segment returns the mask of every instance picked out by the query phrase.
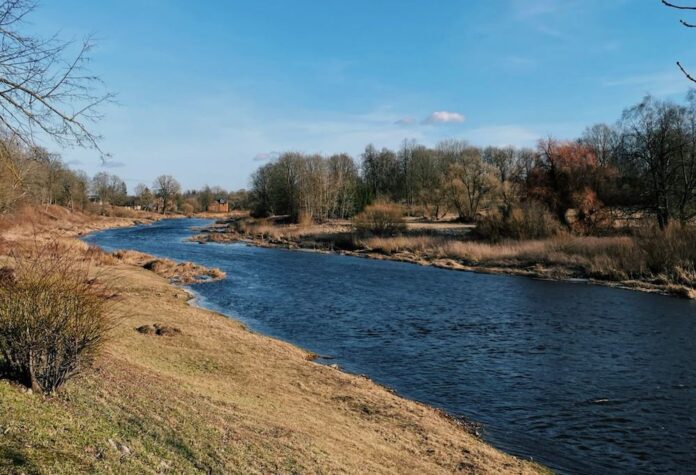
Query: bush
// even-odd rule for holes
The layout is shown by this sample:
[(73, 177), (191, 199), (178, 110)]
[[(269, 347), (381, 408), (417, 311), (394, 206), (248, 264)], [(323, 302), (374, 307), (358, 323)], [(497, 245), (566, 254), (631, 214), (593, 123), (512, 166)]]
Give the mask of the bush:
[(677, 223), (673, 223), (664, 230), (656, 228), (639, 232), (637, 242), (644, 253), (647, 267), (653, 274), (657, 275), (661, 274), (678, 283), (696, 288), (696, 227), (681, 225)]
[(187, 202), (182, 205), (181, 210), (182, 213), (187, 216), (191, 216), (193, 214), (194, 210), (194, 206), (190, 203)]
[(558, 234), (561, 228), (558, 222), (544, 205), (535, 201), (531, 201), (511, 209), (505, 218), (499, 211), (494, 211), (477, 222), (476, 233), (480, 236), (494, 242), (506, 239), (522, 240), (547, 238)]
[(53, 243), (23, 254), (15, 256), (12, 276), (6, 270), (0, 282), (0, 373), (36, 391), (50, 393), (56, 390), (71, 377), (91, 364), (113, 322), (107, 307), (107, 294), (105, 288), (94, 279), (89, 279), (87, 264), (61, 253), (61, 248)]
[(363, 235), (370, 234), (380, 236), (387, 236), (397, 234), (405, 230), (406, 226), (403, 217), (402, 209), (397, 205), (389, 203), (377, 203), (368, 206), (360, 213), (354, 217), (353, 222), (355, 228), (358, 233)]

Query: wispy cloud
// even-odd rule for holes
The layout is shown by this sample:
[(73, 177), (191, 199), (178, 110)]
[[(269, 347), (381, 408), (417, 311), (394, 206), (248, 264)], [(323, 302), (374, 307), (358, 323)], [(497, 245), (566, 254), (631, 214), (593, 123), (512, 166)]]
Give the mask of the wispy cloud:
[(524, 20), (556, 13), (567, 4), (556, 0), (510, 0), (510, 6), (513, 17), (519, 20)]
[(422, 123), (429, 124), (454, 123), (461, 123), (465, 121), (465, 117), (461, 114), (456, 112), (444, 111), (435, 111), (428, 116)]
[(254, 161), (270, 161), (275, 159), (279, 157), (280, 153), (275, 151), (271, 151), (273, 152), (265, 152), (257, 153), (253, 158)]
[(417, 121), (416, 120), (416, 119), (410, 116), (407, 116), (402, 118), (395, 121), (394, 124), (397, 125), (404, 126), (408, 126), (415, 125)]
[(641, 92), (649, 93), (660, 96), (684, 93), (689, 89), (690, 83), (680, 72), (676, 71), (658, 73), (636, 74), (618, 78), (605, 79), (601, 82), (605, 87), (628, 88), (641, 90)]
[(519, 147), (533, 146), (539, 139), (542, 135), (529, 128), (518, 125), (493, 125), (491, 126), (485, 126), (471, 129), (466, 132), (466, 138), (477, 145), (482, 145), (504, 146), (511, 145)]
[(510, 0), (510, 16), (513, 21), (527, 25), (538, 33), (542, 35), (557, 39), (569, 39), (573, 35), (569, 35), (561, 25), (582, 11), (587, 9), (587, 0)]
[(121, 168), (125, 166), (124, 162), (108, 159), (103, 161), (100, 165), (101, 166), (99, 167), (112, 169), (113, 168)]

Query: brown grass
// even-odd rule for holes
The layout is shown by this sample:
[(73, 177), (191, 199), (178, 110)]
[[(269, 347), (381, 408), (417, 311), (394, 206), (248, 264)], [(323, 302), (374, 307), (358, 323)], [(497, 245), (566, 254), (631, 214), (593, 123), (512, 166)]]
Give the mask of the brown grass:
[(0, 235), (5, 241), (16, 242), (30, 240), (36, 236), (40, 239), (47, 240), (57, 236), (67, 236), (72, 237), (82, 235), (88, 232), (109, 227), (116, 227), (129, 226), (139, 222), (146, 222), (161, 219), (162, 216), (152, 213), (139, 211), (134, 213), (131, 217), (123, 218), (100, 216), (71, 211), (65, 208), (53, 205), (45, 207), (27, 206), (9, 214), (0, 215)]
[[(650, 260), (644, 249), (645, 244), (633, 237), (575, 237), (567, 235), (560, 235), (551, 239), (523, 241), (508, 241), (494, 244), (482, 242), (454, 240), (440, 237), (420, 236), (413, 237), (405, 236), (386, 238), (371, 238), (361, 241), (362, 245), (369, 250), (386, 254), (407, 253), (414, 253), (433, 259), (456, 259), (467, 265), (486, 267), (515, 267), (542, 266), (563, 268), (564, 274), (613, 281), (644, 278), (652, 279), (661, 274), (666, 283), (694, 286), (693, 272), (687, 265), (673, 266), (670, 277), (666, 277), (669, 271), (651, 272), (649, 264)], [(658, 246), (662, 240), (659, 236), (648, 242)]]
[(109, 265), (109, 256), (128, 265), (142, 267), (153, 272), (162, 277), (169, 279), (170, 282), (181, 284), (189, 284), (223, 279), (227, 276), (223, 271), (217, 268), (210, 268), (189, 262), (177, 262), (170, 259), (156, 258), (148, 254), (130, 250), (118, 250), (100, 260), (101, 264)]
[[(351, 226), (349, 221), (334, 221), (326, 223), (318, 224), (306, 220), (300, 224), (275, 224), (268, 220), (248, 218), (250, 219), (237, 221), (230, 225), (230, 231), (245, 238), (257, 239), (288, 240), (297, 240), (305, 237), (345, 232), (350, 231)], [(211, 233), (210, 240), (220, 239), (225, 240), (218, 235)]]

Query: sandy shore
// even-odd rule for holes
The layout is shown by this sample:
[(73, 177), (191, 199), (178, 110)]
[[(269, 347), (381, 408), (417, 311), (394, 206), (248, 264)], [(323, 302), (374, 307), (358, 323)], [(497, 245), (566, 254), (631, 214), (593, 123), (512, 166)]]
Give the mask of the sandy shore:
[[(43, 398), (6, 381), (0, 381), (0, 472), (11, 473), (396, 473), (540, 473), (545, 469), (500, 452), (473, 435), (466, 427), (436, 409), (402, 398), (367, 379), (312, 362), (310, 353), (281, 341), (251, 332), (238, 322), (211, 311), (189, 305), (190, 294), (145, 268), (120, 262), (100, 265), (98, 273), (118, 287), (116, 309), (122, 317), (96, 367), (70, 382), (56, 397)], [(92, 230), (128, 225), (127, 221), (103, 219), (73, 227), (44, 225), (39, 233), (67, 239)], [(140, 333), (134, 329), (154, 323), (177, 329), (173, 336)], [(0, 235), (20, 240), (22, 233), (5, 228)]]

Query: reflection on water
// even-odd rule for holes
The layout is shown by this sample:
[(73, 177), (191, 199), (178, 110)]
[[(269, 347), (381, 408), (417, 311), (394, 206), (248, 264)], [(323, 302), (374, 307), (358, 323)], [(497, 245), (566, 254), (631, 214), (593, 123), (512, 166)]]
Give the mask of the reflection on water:
[(363, 373), (405, 395), (483, 423), (485, 438), (508, 452), (531, 457), (554, 468), (573, 473), (642, 473), (687, 472), (696, 467), (696, 318), (696, 303), (687, 300), (596, 286), (442, 270), (408, 264), (313, 253), (249, 247), (242, 245), (195, 244), (183, 241), (192, 233), (189, 227), (208, 223), (204, 220), (171, 220), (141, 227), (103, 231), (84, 239), (107, 249), (126, 248), (222, 268), (228, 274), (227, 280), (193, 286), (204, 305), (242, 320), (253, 329), (283, 339), (333, 359), (348, 371)]

